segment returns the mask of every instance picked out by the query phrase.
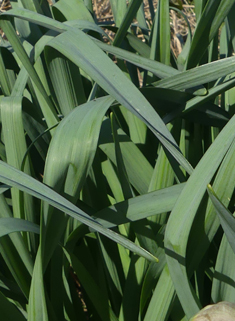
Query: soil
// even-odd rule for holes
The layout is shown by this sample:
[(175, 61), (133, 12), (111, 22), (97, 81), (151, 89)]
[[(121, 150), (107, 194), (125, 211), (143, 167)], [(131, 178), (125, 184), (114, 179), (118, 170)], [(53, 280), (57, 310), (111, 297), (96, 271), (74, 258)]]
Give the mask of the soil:
[[(174, 10), (170, 10), (170, 15), (171, 37), (171, 47), (176, 57), (182, 51), (182, 47), (187, 36), (188, 32), (188, 27), (186, 22), (182, 15)], [(181, 10), (187, 18), (193, 35), (195, 28), (195, 20), (194, 5), (192, 5), (192, 1), (188, 0), (170, 0), (170, 6), (175, 8)], [(113, 22), (113, 17), (109, 0), (93, 0), (93, 6), (98, 22), (103, 22), (108, 21)], [(150, 29), (152, 24), (151, 22), (151, 18), (148, 0), (144, 0), (144, 8), (146, 20), (149, 22)], [(155, 12), (157, 10), (157, 6), (158, 0), (153, 0), (153, 4)]]

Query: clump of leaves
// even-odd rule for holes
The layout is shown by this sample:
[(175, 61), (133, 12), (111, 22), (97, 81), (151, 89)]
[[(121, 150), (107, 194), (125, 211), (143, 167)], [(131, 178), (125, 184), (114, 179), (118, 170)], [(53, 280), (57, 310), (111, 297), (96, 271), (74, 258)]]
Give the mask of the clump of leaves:
[[(0, 303), (2, 320), (92, 320), (147, 321), (162, 320), (177, 321), (190, 319), (204, 306), (222, 301), (234, 302), (234, 219), (231, 213), (234, 209), (234, 186), (235, 172), (233, 168), (235, 154), (234, 135), (234, 86), (235, 82), (234, 31), (234, 4), (228, 0), (217, 2), (211, 0), (195, 2), (196, 28), (193, 36), (186, 18), (182, 15), (190, 29), (180, 55), (176, 57), (170, 47), (171, 34), (168, 1), (159, 0), (156, 12), (151, 11), (152, 27), (146, 22), (143, 1), (110, 0), (115, 25), (97, 23), (91, 0), (58, 0), (49, 5), (47, 0), (12, 1), (12, 9), (0, 15), (0, 26), (8, 38), (0, 42), (1, 128), (0, 155), (1, 206), (0, 217)], [(106, 30), (111, 30), (115, 38), (110, 39)], [(180, 14), (179, 8), (172, 8)]]

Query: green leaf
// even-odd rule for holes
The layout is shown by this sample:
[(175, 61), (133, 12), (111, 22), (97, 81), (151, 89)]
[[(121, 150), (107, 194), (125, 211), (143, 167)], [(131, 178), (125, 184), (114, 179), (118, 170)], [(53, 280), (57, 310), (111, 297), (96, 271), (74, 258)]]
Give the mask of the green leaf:
[[(174, 295), (174, 288), (167, 265), (165, 265), (165, 267), (162, 272), (156, 287), (153, 293), (152, 297), (145, 315), (144, 321), (152, 321), (165, 320), (169, 312), (170, 308)], [(161, 295), (158, 294), (160, 293)]]
[[(56, 129), (55, 136), (52, 140), (48, 150), (44, 173), (44, 183), (51, 187), (59, 193), (67, 195), (74, 204), (79, 197), (84, 184), (91, 169), (97, 148), (100, 129), (104, 115), (114, 100), (111, 96), (106, 96), (77, 107), (68, 115), (63, 120)], [(61, 214), (58, 219), (58, 213), (54, 213), (47, 203), (43, 205), (44, 213), (43, 218), (46, 226), (43, 235), (44, 243), (48, 244), (47, 238), (51, 239), (53, 235), (53, 241), (50, 241), (50, 245), (43, 247), (45, 264), (47, 264), (60, 238), (65, 226), (65, 218)], [(53, 229), (55, 224), (57, 224), (57, 229)]]
[(112, 46), (104, 43), (98, 40), (93, 39), (93, 40), (100, 48), (109, 53), (110, 53), (114, 54), (117, 58), (129, 61), (129, 62), (146, 70), (152, 72), (152, 73), (160, 78), (164, 78), (179, 74), (179, 71), (178, 71), (172, 67), (164, 65), (163, 63), (146, 58), (123, 49)]
[(171, 78), (166, 78), (155, 83), (155, 86), (162, 88), (169, 88), (179, 90), (190, 88), (197, 86), (202, 85), (234, 72), (235, 68), (235, 57), (229, 57), (194, 68), (180, 73), (180, 74), (172, 76)]
[(142, 2), (142, 0), (132, 0), (129, 4), (129, 5), (126, 12), (121, 24), (120, 25), (117, 33), (114, 39), (113, 44), (115, 46), (119, 47), (121, 44), (132, 21), (135, 17), (140, 6)]
[[(109, 57), (104, 58), (91, 41), (89, 41), (84, 34), (79, 32), (79, 30), (73, 30), (70, 34), (62, 35), (55, 38), (51, 44), (56, 49), (62, 53), (79, 66), (81, 66), (98, 83), (122, 104), (143, 120), (167, 148), (171, 150), (171, 153), (184, 168), (190, 173), (192, 172), (192, 168), (180, 152), (172, 137), (166, 129), (161, 120), (152, 109), (145, 99), (141, 96), (139, 92), (108, 58)], [(68, 29), (69, 27), (53, 21), (54, 20), (44, 17), (38, 17), (38, 15), (29, 13), (30, 12), (19, 10), (13, 10), (11, 14), (23, 18), (23, 17), (29, 21), (33, 21), (46, 27), (50, 26), (54, 30), (61, 32)], [(63, 46), (60, 39), (65, 40), (68, 46)], [(110, 74), (112, 81), (116, 80), (113, 85), (110, 81)], [(81, 41), (84, 46), (77, 46)], [(77, 53), (82, 50), (83, 54), (81, 55)], [(100, 74), (103, 69), (104, 76)], [(73, 40), (78, 37), (77, 42)], [(132, 85), (132, 89), (130, 90), (130, 85)], [(97, 52), (94, 56), (93, 52)], [(90, 58), (88, 55), (90, 52)], [(123, 90), (125, 87), (125, 93)], [(39, 89), (41, 88), (39, 84)]]
[(115, 24), (118, 28), (120, 26), (122, 22), (126, 12), (127, 8), (127, 4), (125, 0), (120, 0), (118, 1), (114, 0), (110, 0), (111, 7), (114, 18)]
[(173, 209), (176, 202), (186, 183), (176, 185), (139, 196), (130, 199), (116, 204), (108, 208), (102, 210), (96, 213), (97, 221), (103, 225), (107, 227), (111, 227), (122, 224), (139, 220), (155, 215), (170, 211)]
[(82, 79), (79, 68), (75, 65), (69, 61), (62, 55), (56, 51), (52, 50), (48, 56), (48, 66), (49, 72), (53, 87), (53, 95), (55, 99), (58, 103), (58, 108), (60, 113), (65, 116), (76, 107), (81, 104), (86, 102), (86, 98), (83, 85)]
[(31, 285), (29, 297), (28, 310), (28, 320), (31, 321), (47, 321), (49, 320), (48, 315), (46, 303), (45, 292), (44, 288), (43, 273), (42, 268), (41, 253), (40, 246), (39, 248), (34, 266), (34, 268)]
[(235, 245), (234, 241), (235, 227), (235, 219), (232, 215), (228, 210), (221, 202), (217, 197), (210, 184), (208, 186), (207, 190), (214, 206), (218, 215), (223, 229), (230, 245), (233, 250), (234, 254), (235, 252)]
[(234, 297), (235, 293), (234, 282), (235, 275), (233, 267), (235, 263), (235, 254), (227, 240), (226, 236), (224, 235), (221, 242), (216, 262), (215, 269), (213, 276), (213, 280), (211, 294), (212, 300), (216, 303), (222, 301), (233, 302)]
[(39, 234), (39, 226), (31, 222), (24, 220), (16, 218), (12, 218), (8, 217), (10, 218), (0, 218), (0, 237), (4, 236), (14, 232), (19, 232), (23, 231), (35, 233)]
[(222, 23), (226, 17), (230, 10), (233, 5), (233, 1), (227, 0), (210, 0), (206, 2), (206, 5), (198, 22), (193, 38), (188, 58), (187, 65), (188, 69), (196, 66), (200, 61), (202, 57), (209, 45), (212, 40), (215, 36)]
[[(50, 42), (50, 46), (61, 52), (80, 67), (113, 97), (117, 99), (122, 104), (147, 124), (147, 125), (177, 160), (190, 173), (192, 172), (192, 168), (180, 152), (173, 138), (163, 123), (161, 119), (155, 112), (138, 90), (107, 56), (84, 34), (78, 30), (61, 34)], [(83, 46), (77, 45), (82, 42)], [(66, 40), (66, 46), (63, 45)]]
[(138, 319), (139, 311), (139, 304), (143, 277), (146, 267), (144, 258), (135, 257), (137, 256), (132, 256), (129, 269), (127, 278), (125, 284), (125, 288), (124, 290), (122, 303), (119, 316), (119, 321), (123, 321), (128, 320), (133, 321)]
[(156, 262), (157, 260), (155, 257), (145, 250), (135, 245), (134, 243), (118, 234), (110, 230), (105, 228), (97, 222), (64, 198), (55, 192), (45, 185), (39, 182), (31, 177), (0, 161), (0, 180), (8, 185), (16, 187), (23, 191), (24, 191), (47, 202), (51, 205), (57, 208), (66, 213), (77, 220), (78, 220), (116, 242), (122, 245), (132, 251), (142, 256), (151, 261)]
[(35, 70), (35, 69), (28, 56), (17, 35), (14, 30), (10, 22), (6, 20), (1, 19), (0, 24), (1, 26), (4, 30), (16, 53), (32, 79), (36, 86), (41, 96), (41, 100), (42, 98), (45, 105), (46, 104), (47, 108), (47, 112), (46, 117), (48, 124), (49, 127), (53, 126), (57, 122), (57, 118), (55, 109), (51, 101), (48, 96), (44, 86), (41, 80)]
[(169, 218), (166, 230), (165, 240), (166, 256), (169, 268), (177, 293), (187, 317), (195, 315), (200, 308), (200, 304), (189, 282), (186, 269), (186, 251), (190, 230), (196, 214), (199, 205), (206, 190), (207, 183), (209, 183), (226, 153), (233, 141), (234, 137), (231, 132), (235, 118), (232, 118), (220, 133), (215, 141), (210, 147), (198, 164), (193, 173), (188, 180)]
[(58, 191), (62, 190), (76, 199), (79, 194), (90, 169), (96, 152), (100, 129), (104, 115), (114, 100), (111, 96), (106, 96), (96, 100), (88, 102), (76, 108), (66, 117), (63, 120), (56, 129), (55, 136), (51, 142), (47, 156), (44, 174), (44, 182)]
[[(153, 171), (152, 167), (149, 162), (139, 149), (130, 139), (125, 133), (122, 129), (118, 129), (118, 137), (123, 160), (128, 177), (130, 182), (140, 194), (146, 193), (148, 190), (149, 182), (150, 182)], [(111, 134), (110, 121), (107, 119), (103, 122), (101, 130), (99, 143), (99, 147), (116, 166), (117, 164), (115, 153), (115, 147), (113, 142), (113, 138)], [(138, 173), (138, 175), (135, 174)]]
[(52, 6), (52, 11), (54, 16), (56, 20), (63, 21), (68, 20), (66, 21), (78, 19), (86, 20), (92, 22), (93, 22), (93, 19), (89, 11), (86, 7), (83, 0), (70, 0), (69, 2), (65, 0), (61, 0), (57, 2)]
[(2, 321), (11, 321), (15, 320), (24, 321), (26, 320), (22, 313), (21, 313), (17, 307), (0, 292), (0, 301), (1, 317)]
[(158, 1), (158, 6), (157, 11), (155, 16), (153, 32), (151, 36), (152, 37), (150, 58), (154, 60), (160, 61), (162, 63), (166, 65), (170, 65), (170, 28), (169, 5), (169, 1), (163, 0)]

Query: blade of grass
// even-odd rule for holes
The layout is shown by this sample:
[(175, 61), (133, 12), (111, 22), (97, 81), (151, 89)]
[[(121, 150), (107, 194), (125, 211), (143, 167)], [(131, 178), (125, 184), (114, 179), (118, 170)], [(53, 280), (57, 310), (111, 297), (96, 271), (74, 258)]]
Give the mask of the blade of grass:
[(107, 287), (111, 293), (110, 296), (110, 302), (112, 302), (113, 308), (117, 316), (119, 314), (120, 308), (121, 303), (123, 295), (123, 287), (125, 283), (125, 279), (124, 270), (129, 269), (130, 258), (127, 253), (126, 249), (123, 249), (125, 253), (122, 253), (122, 249), (120, 252), (120, 247), (113, 243), (110, 243), (107, 239), (102, 236), (98, 236), (100, 250), (102, 253), (102, 258), (104, 262), (104, 269), (107, 281)]
[(172, 210), (177, 200), (185, 186), (185, 183), (176, 185), (139, 196), (130, 199), (116, 204), (112, 206), (102, 210), (96, 213), (97, 220), (105, 226), (110, 228), (114, 226), (126, 223), (131, 221), (135, 221)]
[(153, 321), (166, 320), (169, 313), (170, 307), (171, 304), (173, 299), (174, 293), (174, 288), (167, 264), (165, 267), (162, 272), (160, 278), (154, 291), (150, 302), (145, 315), (144, 321)]
[(207, 48), (210, 43), (215, 36), (219, 28), (233, 5), (233, 3), (229, 0), (223, 0), (221, 1), (217, 0), (215, 1), (211, 0), (207, 1), (206, 5), (203, 11), (200, 19), (198, 22), (193, 38), (188, 58), (187, 63), (187, 69), (194, 67), (198, 64), (203, 55)]
[(4, 296), (2, 292), (0, 292), (0, 301), (1, 317), (2, 321), (12, 321), (14, 320), (25, 321), (26, 319), (23, 315), (13, 303)]
[[(14, 279), (19, 286), (25, 297), (28, 298), (31, 276), (33, 269), (33, 261), (28, 249), (25, 243), (25, 241), (20, 233), (15, 233), (9, 235), (2, 238), (0, 242), (1, 252), (2, 257), (3, 256), (4, 260), (12, 274)], [(0, 194), (1, 219), (12, 219), (12, 213), (9, 207), (3, 194)]]
[(72, 217), (78, 220), (116, 242), (122, 245), (132, 251), (135, 252), (149, 260), (155, 262), (158, 260), (149, 253), (143, 249), (137, 246), (132, 242), (112, 231), (105, 228), (93, 219), (91, 218), (84, 212), (79, 209), (67, 200), (61, 196), (45, 185), (12, 167), (0, 161), (0, 180), (8, 185), (16, 187), (23, 191), (24, 191), (47, 202), (51, 205), (57, 208), (66, 213)]
[(190, 88), (204, 84), (220, 78), (226, 76), (234, 71), (235, 57), (230, 57), (223, 59), (217, 61), (206, 64), (180, 73), (180, 74), (172, 76), (171, 78), (167, 78), (154, 83), (156, 87), (176, 89), (174, 90), (180, 90)]
[[(84, 33), (76, 31), (62, 34), (51, 41), (50, 46), (61, 52), (84, 70), (98, 83), (122, 104), (145, 122), (170, 152), (186, 169), (191, 174), (192, 169), (179, 150), (173, 138), (162, 122), (160, 118), (140, 93), (123, 74), (102, 51), (98, 50), (98, 47), (83, 34)], [(83, 43), (83, 47), (75, 45), (81, 41)], [(66, 47), (62, 44), (66, 39)], [(92, 53), (92, 57), (88, 56), (88, 52)], [(110, 81), (110, 74), (111, 76), (112, 81)], [(93, 55), (94, 51), (97, 55)], [(74, 42), (76, 38), (78, 41)]]
[(110, 160), (108, 159), (102, 163), (102, 170), (107, 180), (113, 195), (116, 201), (116, 203), (124, 200), (124, 198), (120, 182), (119, 181), (118, 177)]
[[(141, 119), (148, 124), (153, 132), (155, 133), (166, 147), (174, 150), (171, 150), (172, 155), (181, 163), (182, 163), (182, 166), (186, 168), (189, 173), (193, 172), (192, 171), (190, 164), (188, 164), (186, 160), (179, 151), (177, 146), (174, 146), (175, 142), (170, 143), (168, 142), (172, 140), (172, 138), (167, 132), (164, 127), (162, 129), (162, 125), (160, 119), (158, 119), (158, 125), (154, 126), (153, 125), (151, 119), (155, 119), (157, 117), (156, 113), (154, 117), (148, 116), (143, 114), (143, 109), (142, 112), (142, 116), (139, 115)], [(50, 26), (53, 30), (56, 30), (60, 32), (66, 30), (66, 25), (63, 29), (63, 27), (60, 23), (56, 22), (55, 22), (51, 19), (44, 17), (40, 17), (36, 14), (33, 15), (32, 12), (24, 11), (17, 9), (19, 10), (11, 10), (11, 15), (23, 18), (29, 21), (33, 21), (46, 27), (46, 26)], [(133, 106), (129, 106), (128, 100), (131, 101), (136, 95), (136, 105), (146, 106), (146, 101), (142, 103), (140, 103), (140, 97), (138, 92), (138, 97), (137, 95), (137, 91), (136, 93), (132, 93), (130, 100), (125, 98), (124, 101), (125, 101), (124, 105), (126, 105), (130, 107), (131, 110), (135, 113), (139, 114), (138, 109), (134, 108), (133, 110)], [(88, 42), (88, 46), (89, 50), (85, 49), (85, 45), (86, 42), (84, 37), (82, 41), (84, 45), (84, 46), (83, 46), (79, 48), (83, 49), (83, 47), (84, 47), (85, 51), (85, 56), (83, 56), (83, 60), (85, 58), (88, 52), (93, 52), (93, 50), (91, 50), (91, 45), (96, 52), (97, 48), (93, 46), (92, 42)], [(97, 66), (102, 62), (106, 67), (108, 60), (107, 61), (103, 61), (104, 57), (103, 60), (101, 57), (101, 61), (97, 56)], [(123, 81), (116, 83), (117, 89)], [(111, 66), (109, 61), (109, 67), (113, 69), (114, 68), (113, 63)], [(158, 134), (162, 131), (166, 137)], [(74, 44), (74, 37), (75, 36), (71, 35), (73, 40), (72, 39), (73, 46)], [(116, 96), (117, 92), (116, 88), (114, 92), (114, 96)], [(83, 37), (81, 32), (77, 36)], [(0, 16), (2, 17), (0, 18), (5, 18), (5, 14)], [(94, 77), (94, 72), (95, 70), (93, 68), (93, 79)], [(58, 50), (62, 53), (62, 48)], [(83, 62), (82, 64), (83, 68), (85, 65)], [(76, 56), (75, 61), (78, 56), (76, 53)], [(123, 78), (126, 82), (128, 80), (124, 78)], [(123, 88), (126, 86), (122, 86), (122, 90), (123, 92)], [(116, 73), (118, 69), (114, 72), (115, 75)], [(109, 86), (109, 90), (107, 91), (110, 91), (110, 83)], [(122, 102), (124, 97), (122, 97), (121, 102)], [(92, 55), (92, 60), (94, 57), (94, 55)], [(103, 68), (102, 66), (100, 70), (104, 69)], [(157, 131), (156, 128), (160, 128)], [(76, 51), (79, 49), (77, 48), (75, 50)], [(101, 77), (100, 79), (99, 83), (101, 81)], [(141, 98), (141, 102), (142, 100), (144, 98)], [(105, 66), (105, 69), (108, 70)], [(149, 111), (150, 113), (150, 110), (148, 106)], [(76, 34), (78, 31), (77, 29)], [(74, 50), (73, 48), (72, 51), (74, 51)], [(80, 43), (80, 41), (77, 42)], [(113, 76), (112, 79), (114, 79)], [(129, 87), (128, 85), (127, 88)]]
[(0, 76), (1, 89), (5, 97), (6, 96), (10, 96), (12, 90), (16, 79), (15, 73), (7, 68), (6, 68), (4, 56), (4, 52), (8, 51), (7, 52), (8, 60), (10, 60), (12, 62), (13, 59), (12, 54), (12, 48), (9, 46), (0, 45), (0, 66), (1, 78)]
[(43, 275), (42, 268), (41, 253), (40, 246), (38, 252), (38, 253), (35, 261), (33, 274), (31, 284), (29, 297), (28, 310), (28, 320), (31, 321), (49, 321), (46, 303), (45, 292), (44, 288)]
[(156, 60), (166, 65), (170, 65), (170, 31), (169, 8), (169, 1), (162, 0), (158, 2), (158, 4), (157, 11), (155, 15), (154, 25), (153, 29), (151, 45), (150, 59)]
[(56, 113), (53, 105), (46, 92), (44, 87), (29, 58), (21, 43), (10, 22), (9, 22), (5, 20), (1, 20), (0, 23), (1, 26), (4, 30), (15, 51), (19, 58), (31, 77), (39, 91), (44, 102), (47, 106), (46, 113), (46, 117), (48, 124), (49, 127), (53, 126), (57, 121)]
[(93, 22), (93, 19), (89, 11), (86, 7), (83, 0), (71, 0), (68, 2), (65, 0), (61, 0), (57, 2), (52, 7), (52, 12), (55, 19), (60, 21), (81, 19), (82, 20), (86, 20), (92, 22)]
[(221, 242), (216, 262), (213, 278), (212, 288), (211, 293), (212, 300), (216, 303), (222, 301), (233, 302), (235, 294), (235, 286), (234, 288), (235, 283), (234, 281), (235, 275), (233, 267), (235, 263), (235, 255), (230, 245), (227, 240), (226, 236), (224, 235)]
[(93, 39), (94, 42), (102, 49), (107, 52), (114, 54), (117, 58), (126, 60), (148, 71), (152, 72), (152, 73), (160, 78), (164, 78), (169, 77), (173, 75), (179, 74), (179, 71), (178, 71), (172, 67), (164, 65), (163, 63), (146, 58), (123, 49), (112, 46), (101, 42), (101, 41)]
[(132, 198), (133, 196), (133, 191), (132, 191), (128, 177), (123, 159), (123, 158), (119, 142), (119, 138), (117, 132), (117, 127), (115, 119), (115, 117), (112, 112), (110, 116), (111, 120), (112, 134), (113, 135), (115, 150), (115, 155), (119, 180), (121, 185), (123, 194), (125, 199)]
[(50, 56), (49, 68), (48, 68), (54, 91), (54, 97), (57, 102), (58, 100), (58, 107), (61, 114), (65, 116), (76, 107), (81, 104), (86, 102), (86, 98), (83, 84), (82, 79), (79, 68), (57, 52), (52, 52)]
[(197, 209), (206, 190), (206, 186), (212, 178), (219, 165), (233, 141), (234, 137), (231, 133), (231, 129), (235, 120), (233, 117), (220, 133), (215, 141), (207, 151), (198, 164), (193, 173), (188, 180), (183, 191), (180, 196), (171, 214), (167, 225), (165, 239), (165, 245), (167, 257), (167, 261), (173, 282), (185, 313), (189, 318), (197, 313), (200, 308), (200, 304), (193, 291), (189, 282), (186, 270), (186, 250), (189, 234)]
[(140, 6), (142, 2), (142, 0), (132, 0), (129, 4), (129, 5), (126, 12), (121, 24), (120, 25), (117, 34), (116, 34), (113, 42), (113, 46), (119, 47), (121, 44), (132, 21), (134, 17), (135, 17)]
[(114, 18), (115, 24), (119, 28), (124, 18), (127, 8), (127, 4), (125, 0), (115, 1), (117, 0), (110, 0), (111, 7)]
[[(146, 193), (148, 189), (149, 184), (153, 171), (152, 167), (148, 161), (144, 156), (139, 149), (130, 139), (125, 133), (122, 129), (118, 129), (119, 142), (124, 163), (128, 177), (130, 182), (140, 194)], [(113, 138), (111, 134), (111, 128), (110, 122), (107, 118), (102, 125), (99, 142), (99, 147), (108, 157), (117, 167), (117, 164), (115, 154), (115, 147), (113, 142)], [(135, 174), (138, 173), (138, 175)]]
[(234, 253), (235, 253), (234, 235), (235, 231), (235, 219), (231, 213), (229, 211), (221, 202), (218, 198), (211, 186), (212, 185), (208, 185), (207, 190), (209, 194), (211, 200), (215, 208), (220, 220), (220, 222), (224, 231), (228, 241)]
[(142, 284), (144, 272), (146, 268), (145, 264), (145, 260), (134, 255), (131, 259), (130, 266), (129, 268), (124, 290), (122, 303), (119, 316), (119, 321), (129, 320), (133, 321), (138, 319), (139, 311), (139, 304)]
[(19, 232), (23, 231), (35, 233), (39, 234), (39, 227), (35, 224), (29, 221), (24, 220), (15, 218), (9, 218), (11, 217), (7, 218), (0, 218), (0, 237), (7, 235), (14, 232)]
[[(205, 216), (203, 216), (191, 231), (190, 235), (190, 244), (188, 244), (189, 262), (189, 271), (194, 271), (205, 254), (213, 239), (219, 227), (219, 220), (214, 207), (210, 200), (206, 205)], [(228, 206), (231, 197), (234, 189), (234, 185), (235, 173), (232, 167), (231, 171), (231, 164), (234, 164), (235, 154), (235, 143), (234, 140), (231, 146), (225, 156), (216, 176), (213, 181), (213, 187), (219, 197), (225, 206)], [(200, 242), (196, 241), (200, 238)]]

